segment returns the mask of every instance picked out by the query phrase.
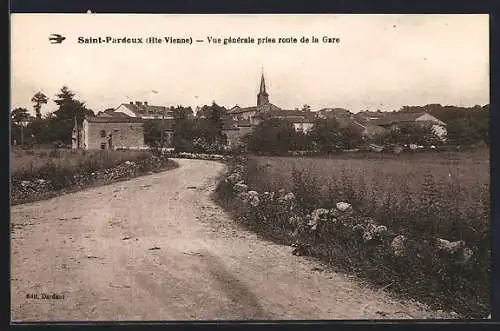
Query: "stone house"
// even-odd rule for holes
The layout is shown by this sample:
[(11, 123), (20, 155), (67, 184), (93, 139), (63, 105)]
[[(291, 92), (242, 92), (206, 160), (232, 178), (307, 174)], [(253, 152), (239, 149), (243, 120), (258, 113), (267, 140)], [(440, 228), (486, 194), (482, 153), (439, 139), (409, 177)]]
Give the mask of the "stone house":
[(87, 150), (104, 149), (109, 149), (130, 148), (139, 149), (146, 148), (144, 140), (144, 129), (143, 120), (139, 118), (111, 117), (86, 117), (82, 124), (80, 132), (82, 139), (79, 148)]
[(426, 112), (414, 112), (410, 113), (400, 112), (364, 112), (363, 117), (367, 124), (368, 123), (373, 124), (386, 130), (390, 130), (397, 129), (402, 123), (411, 123), (425, 125), (430, 125), (435, 134), (443, 140), (446, 139), (447, 132), (446, 123)]
[(162, 106), (151, 106), (146, 102), (132, 102), (128, 104), (121, 104), (117, 109), (109, 109), (103, 112), (99, 112), (97, 116), (90, 117), (86, 117), (80, 126), (77, 122), (76, 118), (72, 134), (72, 149), (143, 149), (147, 148), (144, 135), (145, 131), (144, 124), (148, 121), (162, 121), (164, 128), (164, 133), (165, 145), (170, 148), (173, 144), (173, 117), (170, 110), (166, 107)]

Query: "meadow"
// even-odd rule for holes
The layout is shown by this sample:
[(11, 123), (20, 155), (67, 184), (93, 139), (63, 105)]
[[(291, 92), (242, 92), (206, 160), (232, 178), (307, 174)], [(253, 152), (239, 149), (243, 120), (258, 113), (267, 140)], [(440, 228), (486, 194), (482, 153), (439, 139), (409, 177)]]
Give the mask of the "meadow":
[(11, 160), (10, 165), (12, 178), (20, 180), (47, 179), (51, 179), (59, 174), (73, 175), (79, 173), (83, 170), (92, 172), (98, 170), (111, 168), (120, 164), (126, 161), (139, 161), (149, 158), (152, 154), (147, 151), (90, 151), (78, 150), (45, 148), (41, 147), (31, 149), (13, 148), (11, 151)]
[[(318, 208), (335, 208), (336, 203), (341, 201), (351, 203), (355, 214), (346, 217), (356, 224), (368, 218), (388, 228), (391, 236), (378, 242), (364, 243), (354, 231), (339, 223), (327, 223), (314, 234), (301, 225), (290, 224), (290, 212), (273, 203), (263, 202), (256, 208), (242, 206), (234, 196), (233, 188), (223, 180), (218, 188), (218, 201), (246, 226), (266, 238), (285, 244), (296, 243), (298, 233), (302, 233), (309, 248), (306, 254), (323, 260), (342, 272), (353, 273), (378, 288), (382, 288), (407, 298), (414, 298), (434, 308), (457, 312), (462, 318), (483, 318), (491, 312), (490, 293), (491, 256), (490, 191), (490, 166), (488, 149), (460, 151), (391, 154), (377, 153), (346, 153), (324, 157), (294, 157), (248, 156), (243, 162), (245, 183), (249, 190), (260, 192), (293, 192), (296, 204), (293, 214), (306, 215)], [(447, 254), (437, 249), (436, 243), (440, 238), (454, 243), (462, 240), (473, 252), (473, 258), (467, 262), (460, 262), (460, 253)], [(408, 238), (407, 246), (408, 252), (404, 257), (395, 257), (391, 252), (391, 241), (397, 234)], [(238, 169), (237, 163), (229, 168)]]
[(11, 205), (47, 199), (66, 192), (71, 192), (94, 186), (104, 185), (118, 181), (133, 178), (144, 174), (172, 169), (178, 166), (176, 162), (161, 155), (157, 155), (152, 151), (119, 150), (121, 151), (107, 150), (88, 151), (82, 150), (60, 149), (38, 147), (29, 149), (15, 148), (11, 150), (10, 168), (11, 172)]
[[(442, 236), (449, 240), (457, 240), (476, 241), (479, 233), (490, 226), (490, 173), (489, 150), (483, 149), (478, 151), (460, 152), (445, 152), (405, 154), (344, 154), (323, 158), (271, 157), (250, 157), (248, 161), (248, 184), (260, 191), (277, 191), (281, 188), (288, 190), (306, 190), (301, 198), (303, 207), (308, 211), (319, 207), (330, 208), (338, 201), (346, 201), (365, 214), (378, 219), (398, 232), (417, 232), (433, 236)], [(296, 187), (300, 183), (301, 188)]]

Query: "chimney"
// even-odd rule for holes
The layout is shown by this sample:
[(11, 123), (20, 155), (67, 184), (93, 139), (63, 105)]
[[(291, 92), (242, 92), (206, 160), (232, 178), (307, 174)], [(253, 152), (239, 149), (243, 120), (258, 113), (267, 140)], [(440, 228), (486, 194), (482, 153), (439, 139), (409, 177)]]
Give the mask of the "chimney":
[(143, 104), (139, 101), (134, 102), (136, 103), (136, 106), (140, 106)]
[(144, 105), (147, 106), (148, 106), (148, 102), (146, 101), (144, 101)]
[(130, 101), (130, 104), (133, 105), (135, 103), (132, 101)]

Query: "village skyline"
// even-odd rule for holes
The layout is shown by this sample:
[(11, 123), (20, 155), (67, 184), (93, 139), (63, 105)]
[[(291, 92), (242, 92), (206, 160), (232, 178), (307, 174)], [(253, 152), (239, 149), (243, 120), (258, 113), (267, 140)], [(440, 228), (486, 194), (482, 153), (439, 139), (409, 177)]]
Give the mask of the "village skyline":
[[(52, 100), (63, 85), (69, 88), (96, 113), (132, 101), (147, 101), (150, 105), (198, 107), (214, 102), (227, 108), (237, 105), (244, 107), (255, 105), (261, 73), (265, 75), (271, 102), (285, 109), (299, 109), (306, 103), (313, 111), (325, 108), (345, 108), (354, 113), (366, 110), (394, 111), (404, 106), (435, 104), (469, 107), (489, 104), (489, 44), (488, 15), (115, 15), (93, 14), (59, 15), (53, 14), (12, 14), (11, 47), (12, 57), (11, 108), (22, 107), (32, 111), (31, 97), (40, 91), (49, 98), (48, 104), (43, 106), (42, 115), (57, 109)], [(324, 44), (310, 45), (247, 45), (217, 46), (213, 45), (171, 46), (78, 45), (78, 37), (91, 37), (99, 34), (118, 36), (180, 35), (193, 37), (262, 35), (277, 36), (326, 35), (341, 39), (337, 45)], [(47, 37), (57, 31), (68, 38), (60, 45), (49, 44)]]

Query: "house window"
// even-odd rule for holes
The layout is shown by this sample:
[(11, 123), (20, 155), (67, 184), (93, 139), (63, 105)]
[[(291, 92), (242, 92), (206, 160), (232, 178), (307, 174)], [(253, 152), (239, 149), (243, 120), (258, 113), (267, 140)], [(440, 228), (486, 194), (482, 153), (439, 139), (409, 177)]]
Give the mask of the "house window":
[(105, 130), (101, 130), (100, 132), (100, 136), (102, 137), (106, 137), (106, 131)]
[(106, 147), (106, 143), (101, 143), (100, 148), (104, 150)]

